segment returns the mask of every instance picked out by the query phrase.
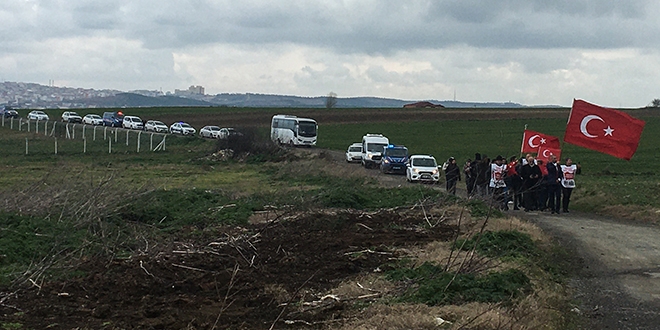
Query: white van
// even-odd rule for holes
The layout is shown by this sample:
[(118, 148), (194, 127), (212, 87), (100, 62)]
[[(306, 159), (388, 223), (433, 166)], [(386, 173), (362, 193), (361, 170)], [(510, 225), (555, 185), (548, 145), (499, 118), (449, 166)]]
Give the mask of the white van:
[(143, 124), (142, 120), (138, 117), (134, 116), (124, 116), (122, 123), (122, 127), (128, 129), (135, 129), (142, 130), (143, 128)]
[(389, 139), (381, 134), (366, 134), (362, 140), (362, 164), (365, 168), (376, 167), (381, 163), (383, 150), (389, 143)]

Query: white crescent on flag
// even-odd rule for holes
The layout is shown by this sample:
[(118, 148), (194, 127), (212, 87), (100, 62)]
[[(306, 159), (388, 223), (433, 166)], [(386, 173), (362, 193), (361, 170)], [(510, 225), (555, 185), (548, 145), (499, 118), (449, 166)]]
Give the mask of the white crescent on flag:
[(583, 135), (590, 138), (596, 138), (597, 136), (598, 135), (593, 135), (588, 132), (587, 127), (588, 123), (592, 120), (598, 120), (602, 122), (604, 122), (604, 120), (600, 117), (596, 115), (586, 115), (582, 120), (580, 124), (580, 130)]
[(532, 136), (528, 139), (528, 145), (533, 148), (537, 148), (541, 145), (539, 144), (534, 144), (534, 139), (538, 137), (539, 138), (541, 137), (537, 134)]
[(543, 157), (548, 158), (552, 155), (554, 154), (548, 149), (543, 150), (543, 154), (542, 152)]

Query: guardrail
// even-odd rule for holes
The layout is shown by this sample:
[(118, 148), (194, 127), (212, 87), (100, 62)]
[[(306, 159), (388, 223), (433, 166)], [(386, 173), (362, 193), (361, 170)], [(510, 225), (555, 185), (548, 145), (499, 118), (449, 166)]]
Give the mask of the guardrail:
[(147, 132), (140, 130), (132, 130), (115, 127), (99, 126), (53, 121), (42, 121), (19, 118), (7, 118), (0, 116), (0, 127), (33, 133), (33, 137), (25, 139), (25, 155), (36, 152), (41, 154), (46, 153), (58, 154), (64, 150), (68, 153), (92, 153), (105, 152), (109, 153), (118, 152), (157, 152), (166, 150), (166, 133)]

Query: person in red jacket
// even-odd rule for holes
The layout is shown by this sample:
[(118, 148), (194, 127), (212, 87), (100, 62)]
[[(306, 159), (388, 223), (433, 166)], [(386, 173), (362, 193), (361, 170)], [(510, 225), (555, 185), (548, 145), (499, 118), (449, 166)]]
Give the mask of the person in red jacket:
[(513, 209), (518, 211), (522, 204), (522, 193), (521, 195), (522, 178), (518, 172), (519, 168), (519, 164), (518, 160), (516, 156), (511, 156), (507, 165), (507, 171), (505, 179), (505, 182), (507, 186), (509, 197), (513, 202)]

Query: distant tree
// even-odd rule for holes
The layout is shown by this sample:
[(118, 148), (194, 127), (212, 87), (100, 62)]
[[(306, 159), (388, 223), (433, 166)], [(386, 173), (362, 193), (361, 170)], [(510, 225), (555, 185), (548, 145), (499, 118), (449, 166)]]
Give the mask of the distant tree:
[(330, 92), (327, 97), (326, 100), (326, 108), (329, 109), (333, 108), (336, 106), (337, 102), (337, 94), (333, 92)]
[(657, 99), (653, 99), (651, 103), (651, 107), (660, 107), (660, 99), (656, 98)]

